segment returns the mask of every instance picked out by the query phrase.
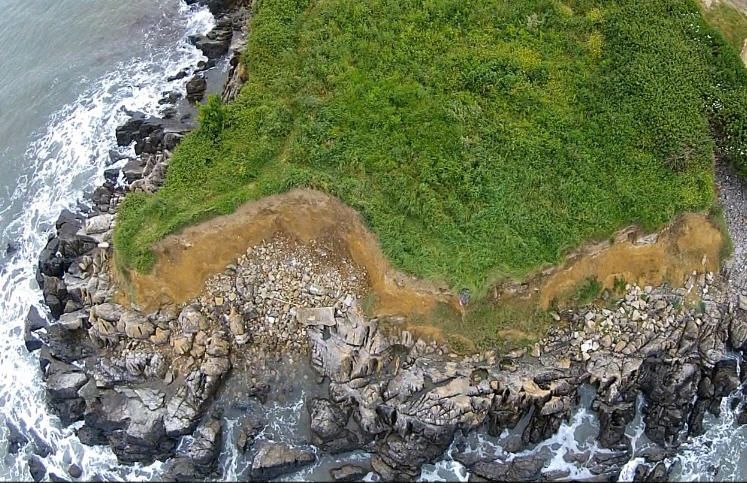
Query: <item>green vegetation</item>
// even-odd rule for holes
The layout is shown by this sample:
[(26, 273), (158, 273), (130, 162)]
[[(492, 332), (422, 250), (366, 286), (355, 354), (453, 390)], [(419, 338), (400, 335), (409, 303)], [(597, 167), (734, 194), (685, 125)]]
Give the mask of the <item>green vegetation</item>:
[(721, 234), (723, 242), (719, 252), (719, 265), (725, 260), (733, 254), (734, 246), (728, 228), (727, 222), (722, 208), (719, 204), (715, 203), (710, 209), (708, 215), (709, 220), (717, 227)]
[(498, 302), (483, 299), (472, 306), (462, 315), (452, 307), (441, 304), (431, 313), (426, 316), (412, 316), (407, 320), (410, 325), (425, 327), (433, 327), (440, 330), (452, 351), (460, 353), (470, 353), (480, 350), (498, 349), (504, 351), (520, 347), (529, 348), (539, 337), (543, 336), (553, 320), (549, 313), (540, 309), (523, 299), (505, 300)]
[(598, 298), (602, 290), (602, 284), (594, 277), (587, 277), (577, 288), (571, 300), (575, 306), (587, 305)]
[(703, 13), (708, 22), (719, 30), (733, 47), (738, 51), (742, 50), (744, 40), (747, 38), (747, 16), (736, 7), (729, 3), (728, 0), (724, 0), (714, 4), (709, 8), (703, 8)]
[(603, 238), (630, 222), (652, 230), (681, 211), (706, 209), (714, 199), (712, 161), (716, 153), (744, 169), (747, 104), (747, 75), (735, 50), (704, 20), (694, 0), (417, 0), (259, 0), (243, 61), (249, 68), (249, 79), (235, 102), (225, 106), (211, 99), (201, 112), (202, 126), (183, 140), (171, 161), (165, 186), (155, 195), (128, 195), (120, 210), (114, 239), (119, 268), (148, 271), (153, 264), (152, 243), (186, 225), (233, 210), (243, 202), (296, 187), (313, 187), (334, 194), (361, 212), (395, 266), (423, 277), (445, 280), (454, 288), (469, 287), (478, 298), (492, 281), (508, 276), (521, 276), (544, 264), (558, 261), (566, 250), (592, 238)]

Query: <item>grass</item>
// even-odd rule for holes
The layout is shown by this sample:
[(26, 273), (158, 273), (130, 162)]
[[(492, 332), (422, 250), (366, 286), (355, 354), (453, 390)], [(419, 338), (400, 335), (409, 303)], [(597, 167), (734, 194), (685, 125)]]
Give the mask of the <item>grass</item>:
[(231, 212), (241, 203), (297, 187), (312, 187), (334, 194), (359, 211), (379, 238), (384, 252), (398, 268), (418, 276), (445, 281), (455, 289), (467, 287), (477, 299), (493, 281), (505, 277), (520, 277), (545, 264), (557, 262), (566, 251), (590, 239), (602, 239), (631, 222), (652, 230), (684, 211), (707, 209), (714, 199), (712, 160), (716, 152), (744, 170), (747, 78), (736, 51), (705, 21), (693, 0), (528, 0), (517, 2), (498, 0), (259, 0), (243, 60), (250, 73), (237, 100), (227, 106), (212, 98), (202, 110), (200, 127), (188, 135), (174, 153), (164, 186), (156, 195), (129, 194), (120, 208), (114, 238), (118, 268), (147, 272), (153, 265), (152, 245), (167, 234), (210, 217)]
[(602, 291), (602, 284), (594, 277), (588, 277), (577, 287), (571, 299), (574, 305), (580, 306), (589, 304), (599, 297)]
[(719, 265), (733, 254), (734, 250), (734, 245), (730, 235), (727, 222), (722, 208), (718, 203), (714, 203), (708, 213), (708, 218), (718, 229), (721, 234), (723, 242), (719, 254)]
[(747, 37), (747, 16), (736, 7), (727, 1), (722, 1), (713, 5), (709, 8), (703, 8), (703, 13), (708, 22), (719, 30), (733, 47), (737, 50), (741, 52), (744, 41)]
[(497, 302), (484, 299), (472, 304), (463, 315), (453, 308), (442, 303), (426, 316), (414, 316), (409, 318), (407, 324), (418, 327), (432, 327), (440, 331), (451, 349), (458, 353), (469, 353), (494, 349), (504, 352), (519, 347), (528, 348), (543, 335), (553, 321), (548, 312), (540, 310), (535, 305), (520, 299)]

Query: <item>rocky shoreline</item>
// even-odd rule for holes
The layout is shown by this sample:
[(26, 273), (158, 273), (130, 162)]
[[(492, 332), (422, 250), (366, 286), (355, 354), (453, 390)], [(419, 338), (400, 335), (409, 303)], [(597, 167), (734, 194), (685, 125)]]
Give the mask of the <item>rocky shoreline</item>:
[[(664, 481), (672, 468), (666, 460), (685, 439), (700, 434), (706, 411), (717, 415), (721, 401), (741, 385), (745, 374), (739, 354), (747, 348), (747, 299), (741, 291), (741, 270), (728, 268), (719, 273), (693, 273), (683, 288), (626, 286), (620, 300), (556, 313), (554, 330), (531, 350), (461, 356), (385, 321), (363, 317), (361, 308), (366, 294), (366, 273), (344, 255), (320, 244), (301, 244), (281, 235), (251, 248), (224, 271), (208, 280), (201, 295), (180, 306), (166, 305), (149, 314), (115, 303), (115, 284), (110, 275), (112, 233), (117, 204), (128, 191), (156, 191), (163, 181), (171, 151), (192, 125), (175, 104), (179, 96), (166, 92), (163, 119), (136, 114), (116, 131), (119, 145), (135, 145), (136, 158), (105, 172), (106, 183), (93, 192), (89, 211), (62, 213), (50, 240), (40, 256), (37, 280), (53, 320), (31, 309), (24, 336), (28, 350), (38, 350), (50, 407), (65, 425), (78, 423), (77, 435), (84, 444), (108, 444), (122, 464), (165, 460), (163, 479), (176, 481), (221, 477), (217, 463), (224, 436), (225, 385), (229, 375), (241, 381), (239, 407), (248, 407), (235, 446), (251, 458), (250, 477), (259, 480), (280, 477), (315, 462), (321, 455), (361, 450), (371, 455), (367, 462), (337, 466), (329, 472), (336, 481), (356, 481), (372, 471), (385, 480), (415, 480), (423, 467), (443, 454), (458, 432), (483, 431), (497, 438), (509, 457), (455, 451), (453, 457), (469, 469), (472, 480), (560, 480), (569, 475), (544, 470), (548, 453), (516, 454), (552, 436), (578, 405), (580, 388), (589, 384), (597, 391), (592, 406), (600, 421), (599, 445), (610, 450), (602, 456), (576, 455), (598, 480), (614, 481), (631, 457), (644, 459), (634, 472), (637, 479)], [(238, 61), (249, 7), (213, 0), (206, 2), (218, 19), (214, 31), (193, 40), (209, 59), (204, 65), (174, 75), (185, 79), (188, 102), (198, 101), (206, 91), (210, 66), (229, 55), (231, 68), (221, 96), (228, 102), (235, 96), (246, 74)], [(320, 395), (306, 400), (310, 438), (303, 446), (256, 438), (266, 423), (265, 406), (283, 386), (293, 385), (293, 365), (280, 369), (288, 359), (307, 360), (319, 383)], [(634, 454), (625, 429), (635, 416), (638, 395), (644, 395), (645, 433), (658, 447)], [(31, 475), (37, 482), (47, 474), (36, 454), (30, 460)], [(49, 451), (42, 441), (32, 441), (38, 455)], [(15, 427), (16, 447), (28, 441)], [(726, 266), (743, 267), (740, 250), (736, 262)], [(70, 467), (69, 476), (76, 479), (80, 468)]]

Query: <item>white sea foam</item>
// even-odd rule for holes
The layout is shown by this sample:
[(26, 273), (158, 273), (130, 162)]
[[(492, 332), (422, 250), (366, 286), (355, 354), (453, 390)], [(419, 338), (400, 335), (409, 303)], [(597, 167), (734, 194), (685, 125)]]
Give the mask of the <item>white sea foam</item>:
[[(144, 467), (138, 465), (120, 468), (112, 452), (107, 448), (82, 446), (74, 434), (73, 427), (61, 428), (58, 419), (49, 413), (39, 373), (37, 356), (27, 354), (23, 342), (23, 325), (28, 310), (33, 305), (44, 311), (34, 279), (36, 262), (57, 217), (62, 209), (73, 209), (83, 193), (101, 183), (110, 149), (115, 148), (115, 128), (127, 118), (123, 108), (156, 114), (158, 99), (163, 91), (183, 89), (178, 82), (166, 82), (165, 77), (204, 58), (187, 40), (189, 35), (206, 32), (215, 24), (212, 16), (206, 8), (191, 8), (182, 3), (176, 17), (169, 20), (180, 26), (181, 36), (152, 50), (152, 55), (114, 66), (107, 76), (89, 82), (89, 87), (76, 99), (51, 116), (46, 131), (28, 147), (25, 156), (32, 174), (20, 178), (4, 212), (12, 205), (20, 207), (21, 214), (9, 224), (4, 233), (5, 237), (13, 241), (18, 250), (7, 262), (0, 275), (0, 319), (3, 323), (0, 339), (0, 402), (5, 416), (21, 427), (34, 428), (55, 450), (44, 461), (50, 471), (63, 476), (71, 461), (82, 463), (84, 480), (100, 474), (109, 479), (152, 479), (157, 473), (160, 463)], [(25, 453), (31, 449), (25, 448), (18, 456), (5, 458), (5, 465), (0, 465), (0, 479), (29, 479)], [(7, 435), (4, 425), (0, 425), (0, 437), (6, 441)]]

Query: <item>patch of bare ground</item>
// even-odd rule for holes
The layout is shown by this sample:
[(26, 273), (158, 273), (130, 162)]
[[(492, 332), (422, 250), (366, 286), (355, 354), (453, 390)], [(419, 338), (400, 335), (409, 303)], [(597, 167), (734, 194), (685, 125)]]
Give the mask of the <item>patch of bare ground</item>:
[[(603, 288), (613, 288), (616, 280), (643, 285), (656, 285), (666, 282), (679, 286), (692, 271), (717, 271), (723, 239), (720, 230), (704, 214), (684, 214), (658, 233), (646, 234), (634, 226), (621, 230), (607, 241), (587, 245), (571, 253), (563, 264), (542, 271), (522, 282), (510, 282), (495, 287), (485, 299), (471, 302), (466, 309), (460, 306), (457, 296), (444, 286), (400, 273), (393, 268), (382, 253), (376, 238), (366, 227), (358, 213), (332, 196), (314, 190), (296, 190), (246, 204), (234, 213), (190, 227), (165, 239), (155, 247), (156, 263), (151, 274), (132, 273), (121, 284), (120, 301), (129, 301), (147, 312), (168, 303), (181, 304), (199, 295), (210, 277), (221, 272), (251, 248), (278, 236), (284, 236), (292, 244), (324, 246), (328, 255), (325, 263), (332, 267), (352, 263), (366, 276), (368, 314), (390, 320), (396, 326), (427, 335), (427, 339), (440, 341), (458, 339), (459, 344), (469, 350), (482, 338), (469, 328), (478, 323), (480, 333), (485, 334), (484, 322), (511, 314), (512, 319), (496, 323), (494, 336), (500, 339), (535, 339), (541, 336), (543, 324), (529, 324), (515, 318), (530, 317), (535, 309), (546, 310), (555, 302), (566, 299), (588, 279), (596, 279)], [(506, 310), (520, 306), (522, 310)]]

